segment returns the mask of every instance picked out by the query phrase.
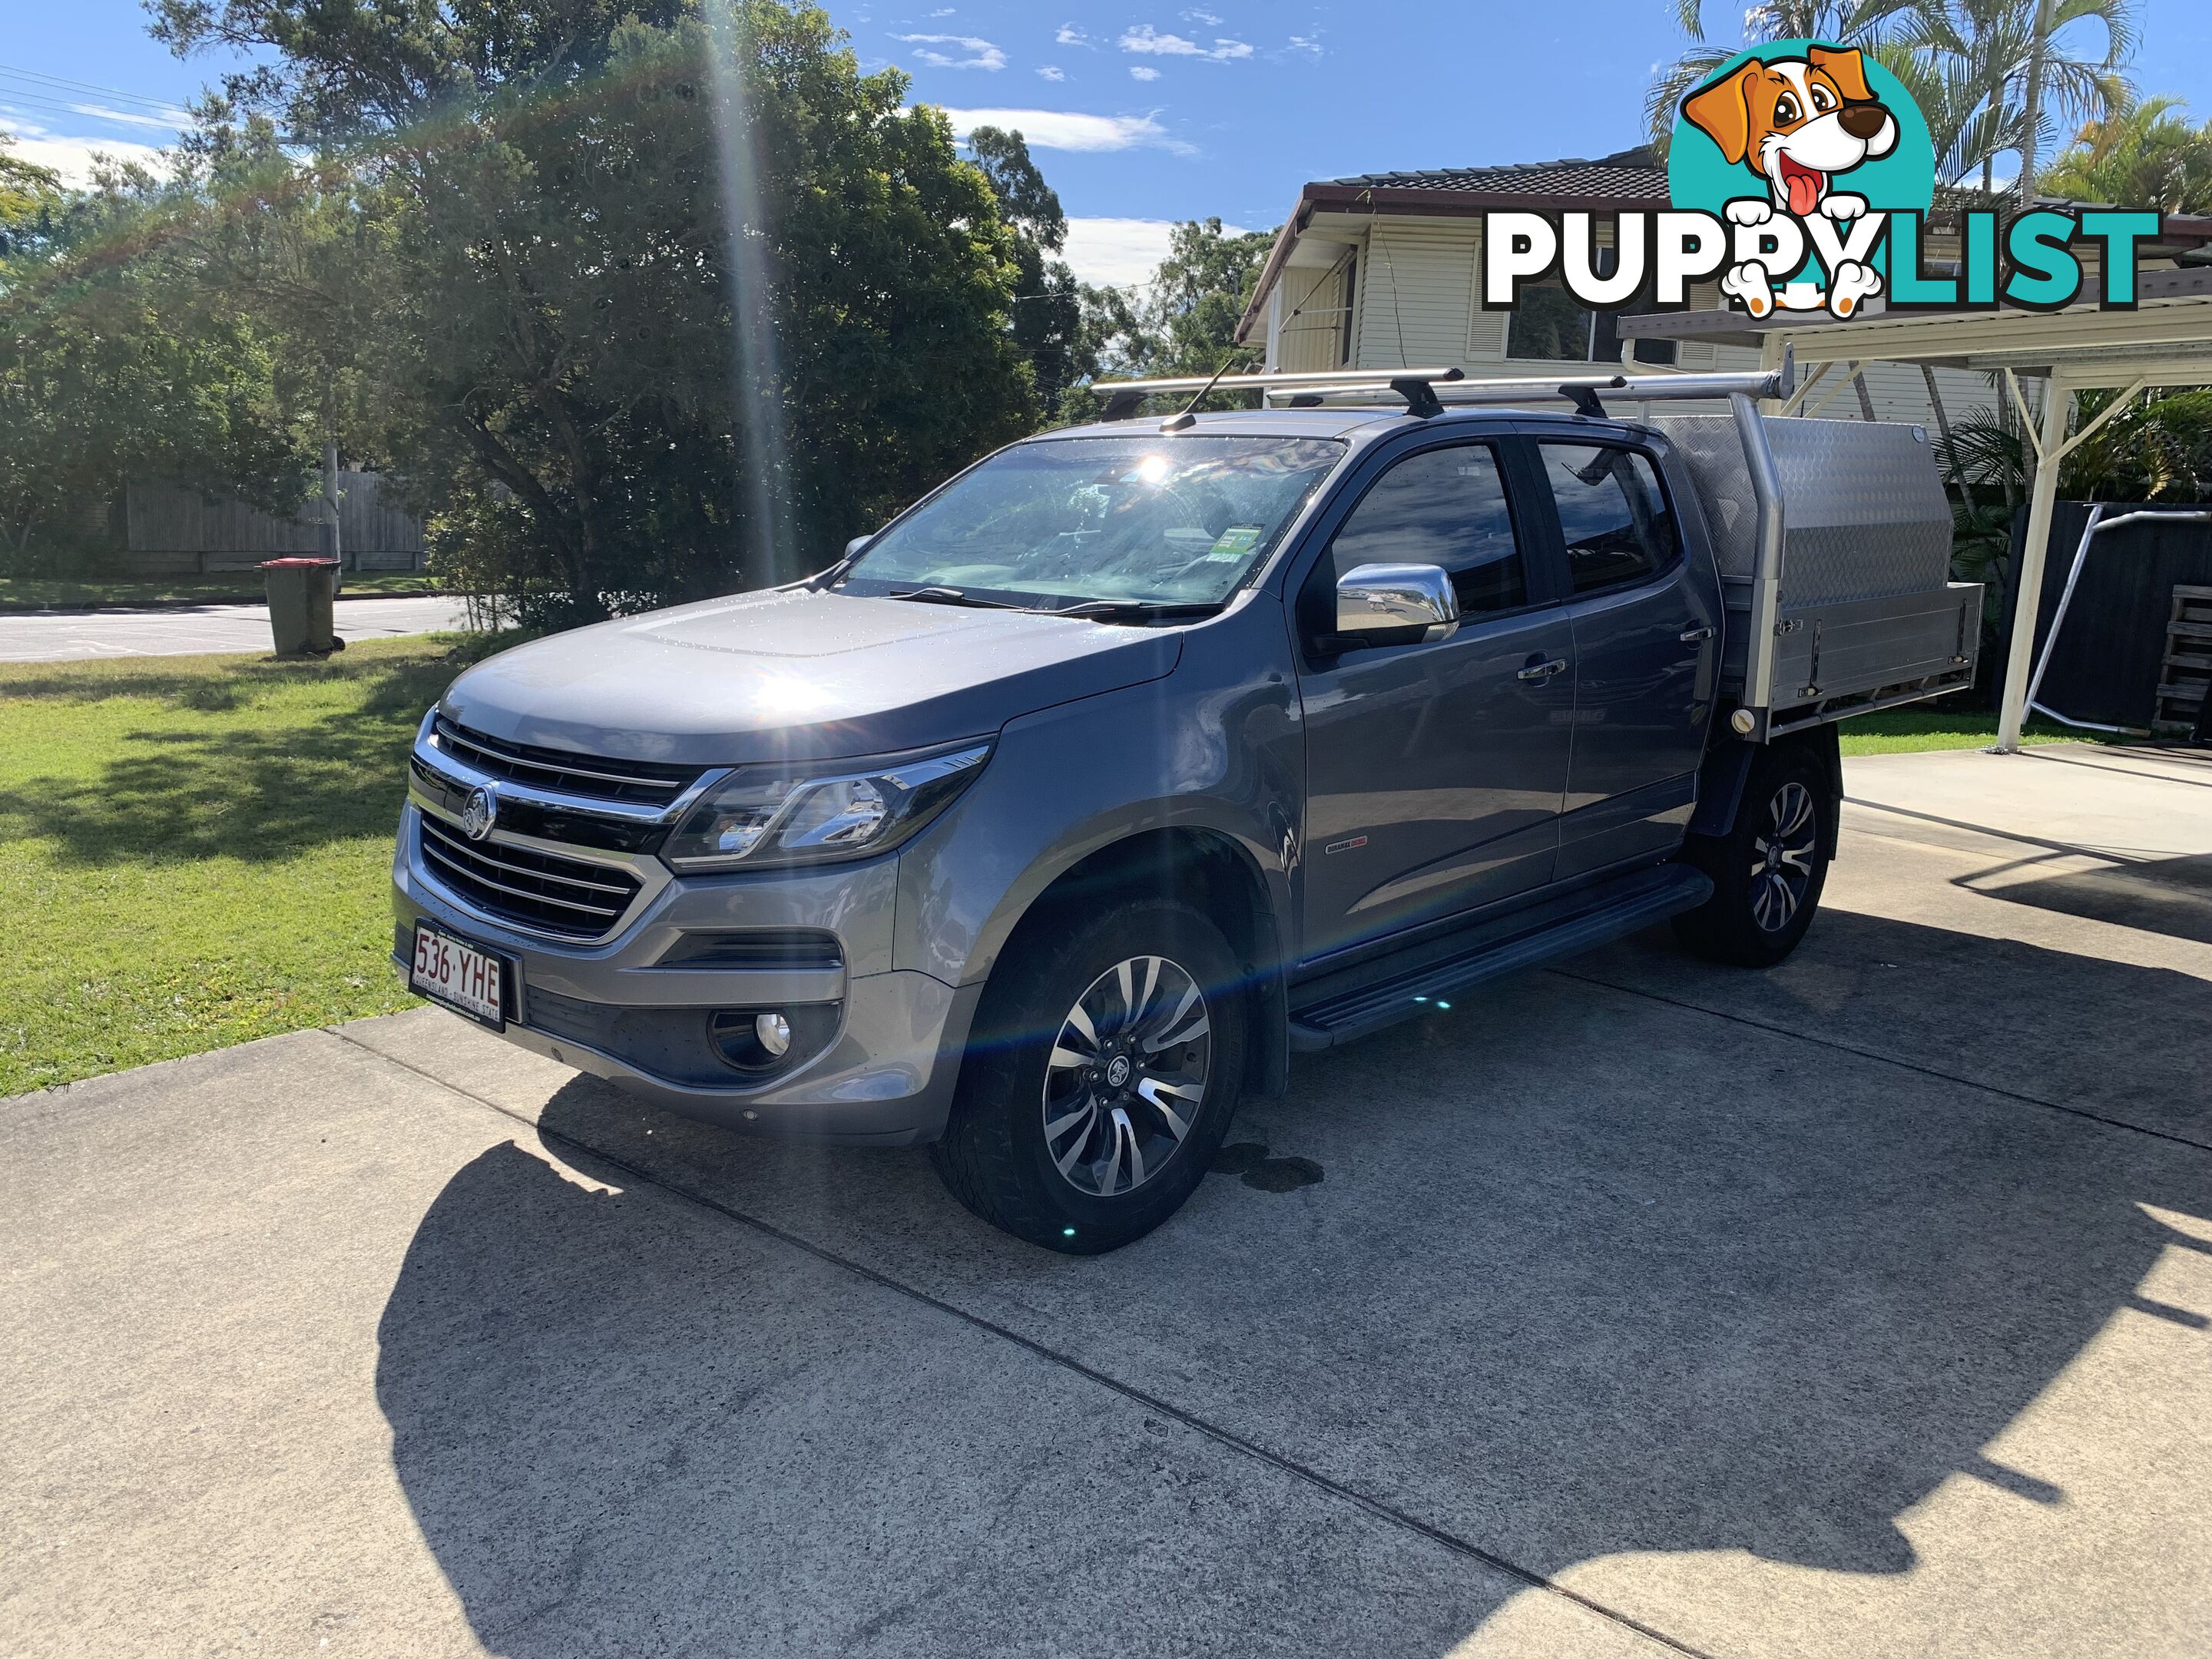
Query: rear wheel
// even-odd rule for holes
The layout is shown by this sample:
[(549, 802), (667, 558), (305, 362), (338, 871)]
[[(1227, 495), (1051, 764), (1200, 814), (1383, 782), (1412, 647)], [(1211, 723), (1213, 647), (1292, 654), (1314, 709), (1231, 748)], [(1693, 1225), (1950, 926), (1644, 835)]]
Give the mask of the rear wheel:
[(1705, 904), (1675, 919), (1677, 936), (1692, 949), (1714, 960), (1749, 967), (1771, 967), (1785, 958), (1802, 939), (1817, 910), (1826, 872), (1837, 805), (1818, 756), (1802, 747), (1770, 750), (1753, 768), (1732, 830), (1720, 837), (1693, 837), (1684, 855), (1712, 877), (1716, 891)]
[(1142, 900), (1121, 904), (1077, 927), (1040, 932), (1002, 959), (986, 993), (945, 1137), (932, 1148), (933, 1164), (952, 1194), (980, 1217), (1025, 1240), (1071, 1254), (1099, 1254), (1143, 1236), (1172, 1215), (1203, 1177), (1232, 1116), (1245, 1062), (1248, 1018), (1233, 956), (1218, 930), (1197, 911), (1172, 902)]

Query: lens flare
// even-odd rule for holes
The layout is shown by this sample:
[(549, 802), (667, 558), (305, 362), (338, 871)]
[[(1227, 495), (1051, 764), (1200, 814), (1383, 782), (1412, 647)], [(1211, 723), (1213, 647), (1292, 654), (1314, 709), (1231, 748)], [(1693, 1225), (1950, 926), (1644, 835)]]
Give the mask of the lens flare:
[(726, 272), (734, 344), (732, 385), (744, 465), (741, 483), (746, 520), (739, 550), (744, 572), (751, 582), (781, 583), (800, 574), (783, 471), (786, 454), (781, 366), (776, 340), (769, 228), (763, 206), (758, 145), (744, 70), (753, 48), (730, 0), (708, 0), (706, 9), (715, 99), (715, 124), (727, 252)]

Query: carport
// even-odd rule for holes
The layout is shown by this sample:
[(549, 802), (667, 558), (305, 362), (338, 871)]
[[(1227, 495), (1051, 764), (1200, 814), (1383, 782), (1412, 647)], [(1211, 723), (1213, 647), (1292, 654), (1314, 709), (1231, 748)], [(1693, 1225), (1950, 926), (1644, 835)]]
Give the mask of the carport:
[[(2061, 461), (2136, 392), (2161, 386), (2212, 385), (2212, 269), (2183, 268), (2141, 273), (2135, 308), (2107, 310), (2087, 304), (2050, 313), (2009, 309), (1870, 314), (1845, 322), (1775, 316), (1757, 323), (1742, 313), (1692, 312), (1619, 319), (1620, 334), (1759, 345), (1765, 368), (1779, 368), (1786, 343), (1803, 373), (1796, 392), (1770, 413), (1811, 416), (1820, 413), (1875, 362), (1972, 369), (1999, 375), (2021, 418), (2036, 459), (2014, 604), (1996, 750), (2017, 754), (2030, 691), (2031, 663)], [(2075, 392), (2110, 388), (2120, 392), (2105, 411), (2071, 434), (2067, 430)]]

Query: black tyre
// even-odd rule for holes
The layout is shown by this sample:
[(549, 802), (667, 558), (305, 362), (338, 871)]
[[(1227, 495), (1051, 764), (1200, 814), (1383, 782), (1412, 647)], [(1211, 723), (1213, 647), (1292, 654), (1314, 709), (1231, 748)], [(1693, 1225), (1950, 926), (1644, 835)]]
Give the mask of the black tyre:
[(1761, 969), (1777, 964), (1793, 952), (1812, 923), (1825, 882), (1837, 806), (1821, 758), (1807, 747), (1787, 747), (1768, 750), (1753, 769), (1732, 830), (1722, 837), (1692, 837), (1684, 854), (1714, 879), (1715, 893), (1705, 905), (1674, 919), (1676, 934), (1690, 949), (1715, 961)]
[(1101, 1254), (1142, 1237), (1176, 1212), (1205, 1175), (1235, 1110), (1248, 1053), (1249, 1000), (1231, 949), (1218, 930), (1198, 911), (1172, 901), (1131, 900), (1073, 926), (1041, 929), (1001, 959), (984, 994), (945, 1136), (931, 1149), (933, 1164), (952, 1194), (979, 1217), (1024, 1240), (1072, 1255)]

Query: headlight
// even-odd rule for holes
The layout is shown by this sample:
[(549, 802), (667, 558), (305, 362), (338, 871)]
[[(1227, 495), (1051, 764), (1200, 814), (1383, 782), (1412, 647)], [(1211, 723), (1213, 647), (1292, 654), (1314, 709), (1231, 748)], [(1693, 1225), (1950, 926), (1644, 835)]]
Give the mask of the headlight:
[(905, 840), (945, 808), (976, 776), (992, 746), (985, 744), (865, 763), (741, 768), (695, 805), (662, 849), (665, 860), (678, 870), (747, 868), (871, 855)]

